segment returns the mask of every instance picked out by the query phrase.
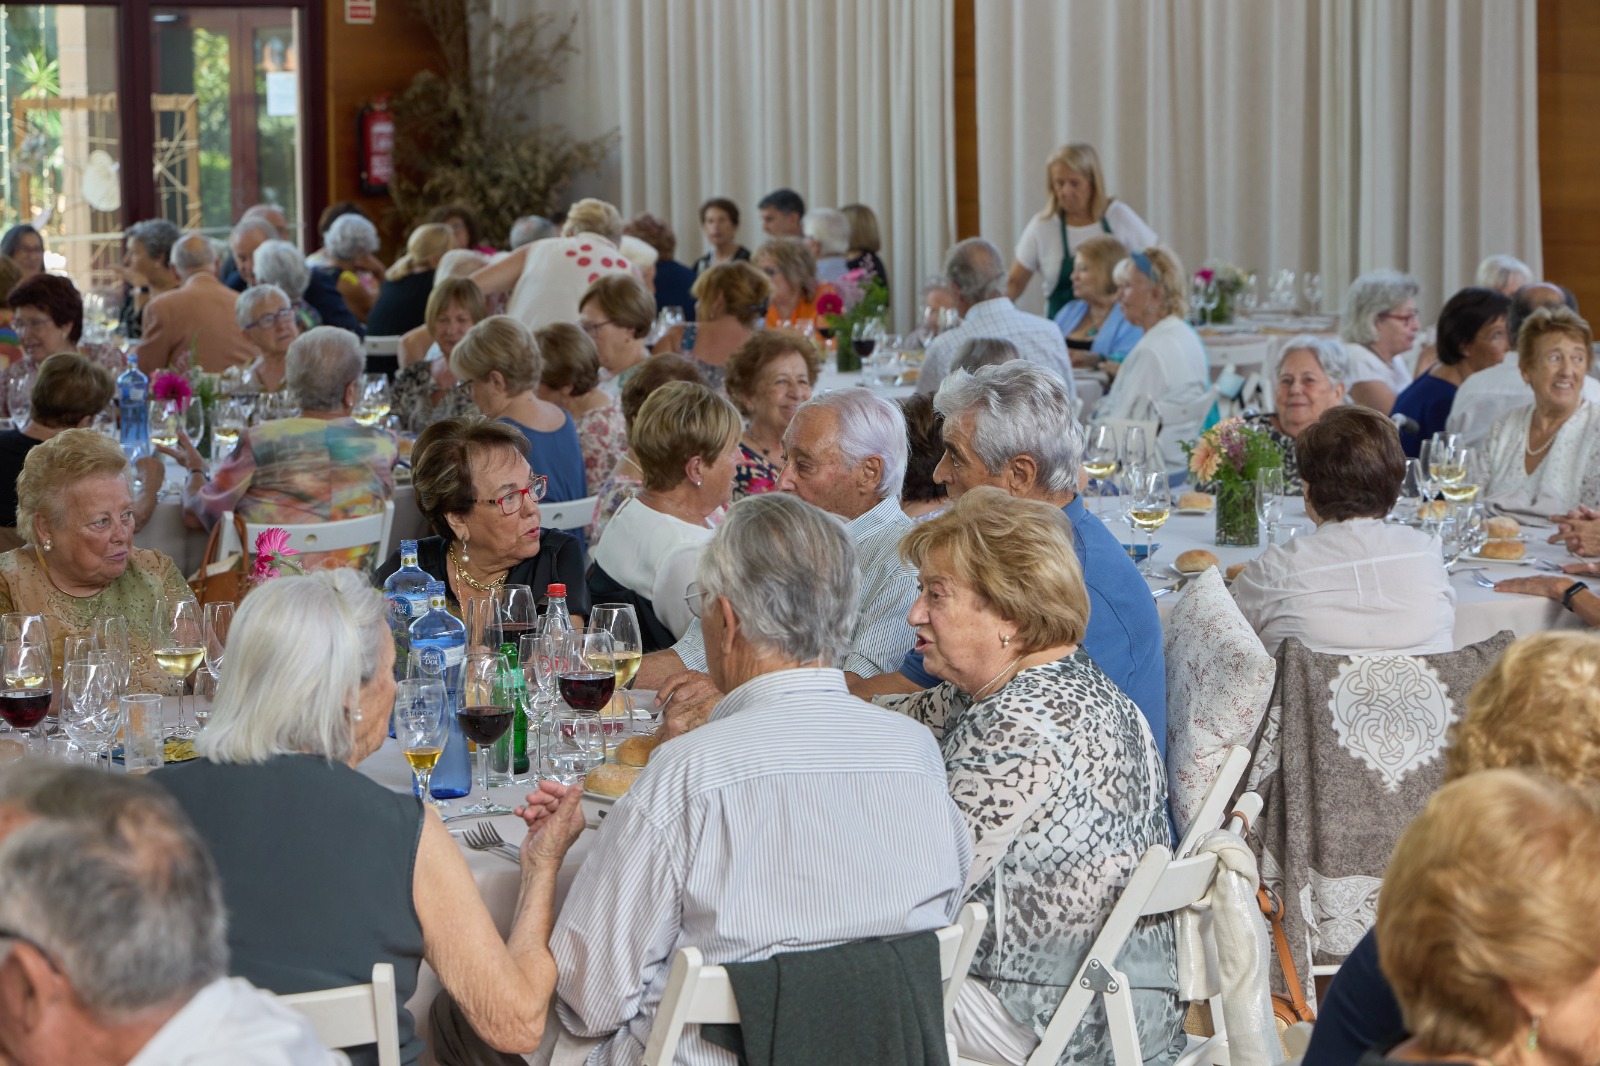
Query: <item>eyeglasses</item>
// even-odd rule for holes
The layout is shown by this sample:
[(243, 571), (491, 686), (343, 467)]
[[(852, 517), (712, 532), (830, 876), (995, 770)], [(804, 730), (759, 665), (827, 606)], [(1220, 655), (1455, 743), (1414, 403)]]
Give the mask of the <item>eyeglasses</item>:
[(258, 318), (245, 326), (246, 330), (257, 328), (274, 328), (278, 323), (288, 320), (292, 320), (297, 313), (292, 309), (284, 309), (277, 312), (269, 313)]
[(697, 583), (692, 582), (687, 586), (687, 590), (684, 596), (684, 600), (693, 618), (697, 619), (701, 618), (702, 604), (702, 595)]
[(55, 324), (53, 319), (47, 315), (37, 315), (39, 316), (14, 314), (12, 321), (14, 331), (29, 330), (36, 330), (54, 326), (61, 328)]
[(586, 334), (593, 338), (606, 326), (616, 324), (610, 320), (605, 320), (599, 322), (581, 321), (579, 324)]
[(1407, 312), (1382, 312), (1376, 317), (1392, 319), (1402, 323), (1415, 324), (1419, 322), (1419, 314), (1414, 310)]
[(53, 955), (34, 939), (6, 928), (0, 926), (0, 941), (9, 940), (27, 944), (35, 950), (57, 974), (61, 971)]
[(780, 272), (776, 267), (768, 266), (760, 268), (762, 273), (769, 278), (774, 278), (779, 276)]
[(475, 499), (470, 502), (481, 504), (493, 503), (498, 505), (502, 514), (508, 516), (518, 513), (522, 509), (524, 497), (531, 497), (534, 502), (542, 500), (546, 493), (548, 480), (546, 476), (540, 475), (534, 477), (526, 487), (512, 490), (499, 497), (491, 499)]

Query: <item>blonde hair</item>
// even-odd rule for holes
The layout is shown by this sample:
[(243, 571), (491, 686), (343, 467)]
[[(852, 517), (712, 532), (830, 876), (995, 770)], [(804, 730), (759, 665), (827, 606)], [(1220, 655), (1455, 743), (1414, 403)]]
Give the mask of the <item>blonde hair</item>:
[(411, 275), (432, 269), (443, 256), (454, 247), (451, 227), (443, 223), (429, 223), (416, 227), (409, 235), (406, 254), (400, 257), (386, 272), (386, 279), (396, 281)]
[(461, 305), (475, 324), (487, 316), (487, 301), (478, 285), (467, 277), (447, 277), (435, 282), (426, 304), (425, 313), (425, 323), (431, 333), (437, 322), (453, 304)]
[(743, 428), (741, 418), (731, 403), (704, 385), (674, 380), (659, 387), (646, 399), (630, 429), (629, 442), (642, 470), (644, 487), (654, 491), (671, 490), (686, 478), (685, 465), (697, 455), (711, 462), (738, 440)]
[(580, 313), (587, 304), (593, 301), (609, 321), (631, 331), (635, 338), (642, 338), (649, 334), (655, 322), (656, 308), (654, 297), (639, 280), (629, 274), (606, 274), (593, 282), (581, 296), (578, 307)]
[(1088, 239), (1077, 246), (1073, 253), (1075, 265), (1082, 265), (1092, 276), (1102, 280), (1100, 295), (1109, 296), (1116, 294), (1117, 284), (1114, 275), (1117, 264), (1128, 256), (1127, 249), (1119, 239), (1106, 233)]
[(1539, 309), (1522, 321), (1516, 337), (1519, 370), (1529, 375), (1534, 370), (1536, 342), (1549, 335), (1555, 334), (1581, 341), (1588, 361), (1592, 363), (1592, 335), (1588, 322), (1563, 304)]
[(1102, 218), (1108, 209), (1112, 199), (1105, 190), (1106, 185), (1096, 150), (1088, 143), (1075, 143), (1061, 146), (1046, 161), (1045, 184), (1048, 202), (1038, 218), (1049, 219), (1061, 212), (1056, 199), (1051, 172), (1054, 167), (1061, 166), (1089, 181), (1090, 187), (1089, 213), (1096, 219)]
[(850, 223), (849, 251), (878, 253), (881, 249), (881, 238), (879, 225), (875, 214), (871, 208), (863, 204), (855, 203), (843, 206), (840, 210)]
[(771, 282), (764, 273), (747, 261), (734, 261), (714, 266), (701, 273), (691, 286), (691, 294), (701, 305), (700, 317), (702, 321), (712, 317), (706, 311), (712, 306), (722, 315), (730, 315), (747, 327), (763, 314), (772, 293)]
[(570, 208), (561, 233), (562, 237), (573, 237), (583, 233), (594, 233), (617, 245), (623, 235), (624, 221), (616, 207), (605, 201), (593, 198), (587, 198), (579, 201)]
[(1515, 641), (1478, 681), (1467, 697), (1465, 714), (1454, 727), (1447, 758), (1447, 780), (1490, 768), (1519, 767), (1534, 769), (1572, 785), (1600, 781), (1600, 637), (1584, 632), (1543, 632)]
[(1074, 549), (1071, 523), (1057, 506), (1014, 497), (999, 489), (987, 486), (968, 490), (939, 516), (916, 526), (900, 540), (900, 556), (919, 570), (927, 568), (934, 555), (940, 554), (952, 577), (972, 588), (992, 610), (1019, 628), (1012, 643), (1018, 655), (1082, 641), (1089, 615), (1088, 595)]
[(491, 263), (491, 257), (474, 249), (466, 248), (451, 248), (439, 259), (435, 275), (435, 286), (447, 280), (458, 278), (466, 278)]
[[(1183, 266), (1176, 253), (1162, 246), (1154, 246), (1141, 252), (1149, 261), (1154, 278), (1145, 275), (1159, 290), (1159, 307), (1162, 317), (1174, 316), (1182, 318), (1188, 314), (1188, 286)], [(1136, 273), (1143, 273), (1131, 257), (1119, 261), (1113, 272), (1113, 279), (1120, 285), (1126, 283)]]
[(1376, 927), (1381, 968), (1392, 986), (1407, 1029), (1430, 1057), (1443, 1054), (1494, 1055), (1530, 1025), (1530, 1019), (1509, 990), (1558, 998), (1590, 978), (1600, 966), (1600, 939), (1586, 934), (1600, 908), (1600, 814), (1592, 797), (1571, 786), (1524, 770), (1496, 769), (1470, 774), (1440, 788), (1400, 838), (1381, 886)]
[(726, 363), (724, 387), (729, 398), (744, 416), (751, 414), (747, 401), (753, 398), (763, 372), (770, 363), (791, 353), (800, 355), (805, 362), (807, 381), (814, 388), (820, 372), (820, 359), (815, 345), (799, 333), (777, 330), (764, 330), (754, 334), (729, 356)]
[(36, 545), (34, 516), (43, 515), (47, 526), (56, 527), (62, 519), (66, 490), (87, 478), (127, 476), (128, 463), (119, 445), (94, 429), (73, 427), (32, 448), (27, 454), (17, 481), (17, 502), (16, 517), (18, 534), (28, 543)]
[(484, 319), (473, 326), (451, 352), (449, 358), (451, 370), (464, 381), (484, 381), (492, 373), (500, 373), (508, 395), (517, 395), (531, 390), (540, 379), (542, 360), (537, 344), (532, 334), (521, 321), (506, 315), (495, 315)]
[(600, 366), (596, 347), (585, 331), (570, 323), (554, 323), (536, 331), (534, 337), (540, 349), (543, 364), (540, 381), (545, 387), (559, 390), (570, 386), (574, 397), (587, 394), (599, 384)]
[(789, 237), (774, 237), (765, 242), (754, 255), (753, 262), (764, 258), (770, 260), (774, 267), (801, 295), (804, 301), (809, 302), (815, 300), (819, 287), (815, 257), (802, 239)]

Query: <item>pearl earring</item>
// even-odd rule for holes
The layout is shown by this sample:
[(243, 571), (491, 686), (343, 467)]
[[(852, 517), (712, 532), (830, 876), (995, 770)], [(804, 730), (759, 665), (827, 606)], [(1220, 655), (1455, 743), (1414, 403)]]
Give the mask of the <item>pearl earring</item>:
[(43, 545), (44, 550), (47, 552), (52, 550), (52, 541), (48, 540)]
[(1011, 637), (1008, 635), (1001, 635), (1000, 639), (1003, 648), (1008, 648)]

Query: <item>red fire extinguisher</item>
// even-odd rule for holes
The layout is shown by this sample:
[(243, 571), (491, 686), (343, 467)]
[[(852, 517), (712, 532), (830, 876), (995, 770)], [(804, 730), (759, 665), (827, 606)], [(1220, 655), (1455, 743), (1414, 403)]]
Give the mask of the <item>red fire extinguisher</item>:
[(380, 96), (371, 103), (360, 108), (357, 119), (358, 164), (361, 190), (364, 195), (386, 195), (393, 176), (394, 128), (392, 112), (388, 109), (388, 96)]

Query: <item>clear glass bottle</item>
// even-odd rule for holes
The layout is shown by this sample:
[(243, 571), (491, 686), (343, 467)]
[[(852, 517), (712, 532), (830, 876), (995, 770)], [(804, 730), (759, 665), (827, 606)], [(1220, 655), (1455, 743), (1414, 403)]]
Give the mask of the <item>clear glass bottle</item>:
[(440, 677), (445, 683), (448, 706), (449, 729), (444, 748), (431, 781), (430, 793), (439, 800), (467, 796), (471, 788), (471, 759), (456, 715), (460, 707), (461, 670), (465, 660), (466, 640), (465, 626), (447, 610), (444, 581), (430, 581), (427, 586), (428, 612), (412, 622), (409, 630), (410, 650), (408, 661), (408, 676)]

